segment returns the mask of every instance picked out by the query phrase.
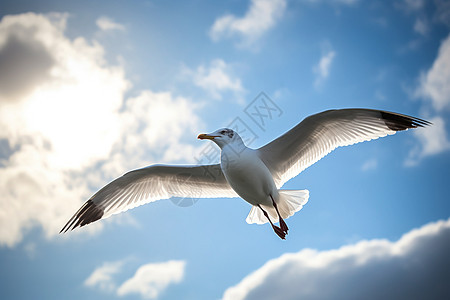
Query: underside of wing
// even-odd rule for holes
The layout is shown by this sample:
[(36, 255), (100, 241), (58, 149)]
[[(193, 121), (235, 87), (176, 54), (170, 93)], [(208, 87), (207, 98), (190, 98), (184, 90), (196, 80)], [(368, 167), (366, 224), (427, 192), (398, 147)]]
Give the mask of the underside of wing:
[(350, 145), (360, 142), (367, 141), (412, 128), (421, 127), (431, 124), (430, 122), (417, 118), (405, 115), (384, 111), (365, 109), (343, 109), (339, 110), (330, 110), (310, 116), (286, 133), (268, 144), (258, 149), (260, 156), (271, 172), (279, 189), (285, 183), (338, 147)]
[(147, 203), (162, 199), (168, 199), (172, 197), (206, 198), (233, 197), (237, 197), (236, 193), (231, 189), (222, 172), (219, 164), (215, 165), (193, 166), (173, 166), (155, 165), (148, 167), (131, 171), (116, 179), (101, 189), (88, 200), (74, 215), (63, 228), (60, 232), (65, 232), (88, 224), (102, 218), (106, 218), (110, 216)]

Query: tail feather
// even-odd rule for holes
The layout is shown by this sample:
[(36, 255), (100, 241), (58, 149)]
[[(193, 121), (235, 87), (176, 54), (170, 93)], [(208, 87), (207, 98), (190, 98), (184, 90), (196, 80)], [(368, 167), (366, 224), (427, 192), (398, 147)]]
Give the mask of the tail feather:
[[(302, 209), (303, 205), (307, 204), (309, 197), (309, 190), (279, 190), (279, 201), (277, 201), (277, 206), (282, 218), (286, 219), (293, 215), (298, 211)], [(262, 211), (257, 206), (253, 206), (249, 214), (246, 219), (246, 222), (250, 224), (256, 223), (257, 224), (263, 224), (268, 222)], [(272, 205), (268, 206), (262, 205), (263, 209), (266, 210), (269, 216), (274, 223), (278, 222), (278, 216), (275, 209)]]

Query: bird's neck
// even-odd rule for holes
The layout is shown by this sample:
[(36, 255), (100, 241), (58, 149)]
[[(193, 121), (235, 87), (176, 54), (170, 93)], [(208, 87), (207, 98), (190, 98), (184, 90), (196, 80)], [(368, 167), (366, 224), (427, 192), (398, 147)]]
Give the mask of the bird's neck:
[(236, 140), (231, 143), (229, 143), (220, 148), (223, 150), (221, 151), (226, 151), (226, 152), (230, 151), (238, 153), (240, 153), (247, 149), (246, 145), (244, 144), (242, 140)]

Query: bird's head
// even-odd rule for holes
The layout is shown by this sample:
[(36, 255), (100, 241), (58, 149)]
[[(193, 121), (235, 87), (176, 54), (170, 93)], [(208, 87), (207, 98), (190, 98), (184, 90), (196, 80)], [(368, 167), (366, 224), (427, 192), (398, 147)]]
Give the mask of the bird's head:
[(198, 135), (198, 139), (209, 139), (213, 141), (215, 143), (221, 148), (222, 148), (226, 145), (234, 143), (240, 143), (244, 144), (240, 136), (236, 132), (231, 129), (226, 128), (222, 128), (215, 131), (211, 133), (205, 134), (200, 134)]

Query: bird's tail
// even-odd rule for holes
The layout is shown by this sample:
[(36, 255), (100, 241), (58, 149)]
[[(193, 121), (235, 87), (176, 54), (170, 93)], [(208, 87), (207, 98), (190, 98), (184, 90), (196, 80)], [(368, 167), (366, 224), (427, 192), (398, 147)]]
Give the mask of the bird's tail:
[[(279, 190), (279, 201), (277, 201), (278, 209), (282, 218), (286, 219), (293, 215), (298, 211), (308, 202), (309, 194), (309, 190)], [(260, 208), (254, 205), (246, 219), (246, 222), (250, 224), (254, 223), (259, 224), (263, 224), (268, 222), (268, 219), (264, 215)], [(270, 218), (274, 223), (278, 222), (278, 216), (275, 209), (272, 205), (269, 206), (261, 205), (264, 210), (268, 213)]]

